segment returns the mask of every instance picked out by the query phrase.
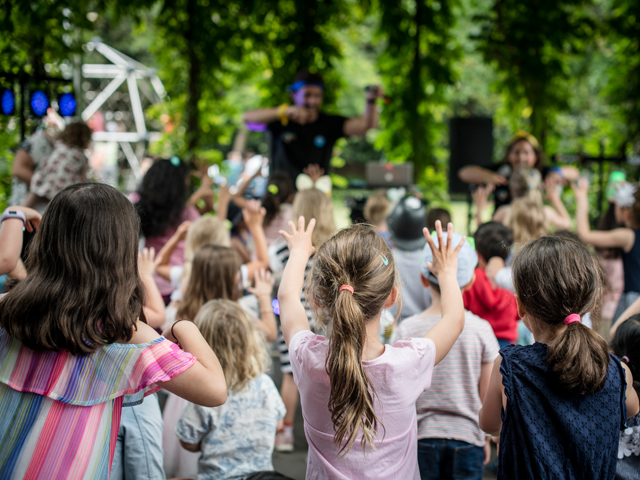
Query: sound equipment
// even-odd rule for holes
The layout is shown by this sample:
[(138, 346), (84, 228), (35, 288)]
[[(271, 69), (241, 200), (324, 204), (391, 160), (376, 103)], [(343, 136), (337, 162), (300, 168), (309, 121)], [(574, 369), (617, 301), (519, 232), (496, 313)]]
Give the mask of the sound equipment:
[(469, 185), (461, 181), (458, 177), (459, 169), (469, 165), (475, 165), (487, 168), (493, 164), (493, 148), (494, 144), (493, 133), (493, 119), (489, 117), (455, 117), (450, 120), (450, 135), (449, 194), (458, 194), (469, 193)]
[(413, 172), (414, 163), (408, 163), (399, 164), (375, 162), (370, 162), (366, 164), (365, 173), (365, 177), (368, 188), (380, 188), (403, 187), (408, 187), (412, 185), (414, 181)]

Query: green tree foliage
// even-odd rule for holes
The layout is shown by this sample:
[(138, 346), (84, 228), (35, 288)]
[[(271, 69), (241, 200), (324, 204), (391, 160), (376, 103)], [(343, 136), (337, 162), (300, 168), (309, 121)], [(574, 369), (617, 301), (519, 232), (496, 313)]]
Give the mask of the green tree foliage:
[(453, 12), (454, 1), (412, 0), (400, 2), (392, 0), (379, 0), (380, 17), (379, 36), (384, 45), (384, 52), (379, 56), (378, 64), (389, 95), (394, 101), (383, 111), (383, 129), (378, 138), (377, 145), (384, 148), (389, 159), (393, 161), (414, 161), (417, 179), (422, 179), (428, 165), (435, 165), (434, 149), (438, 127), (444, 120), (436, 111), (442, 106), (446, 87), (455, 81), (453, 66), (460, 56), (461, 51), (451, 32), (455, 19)]
[(529, 120), (529, 129), (544, 144), (556, 114), (568, 107), (567, 100), (570, 93), (567, 89), (568, 68), (567, 61), (570, 57), (584, 52), (585, 45), (595, 34), (595, 25), (590, 16), (589, 0), (496, 0), (489, 13), (476, 18), (484, 25), (478, 39), (478, 45), (486, 61), (495, 65), (500, 74), (500, 83), (509, 94), (509, 104), (513, 109), (524, 108)]

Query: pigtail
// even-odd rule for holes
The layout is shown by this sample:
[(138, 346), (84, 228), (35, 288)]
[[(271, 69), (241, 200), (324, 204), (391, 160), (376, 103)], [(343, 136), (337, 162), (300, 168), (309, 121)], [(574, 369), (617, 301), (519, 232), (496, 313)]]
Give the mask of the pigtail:
[(374, 410), (373, 399), (375, 391), (362, 364), (362, 355), (366, 337), (366, 319), (356, 299), (346, 288), (338, 292), (332, 319), (329, 353), (326, 362), (326, 367), (330, 380), (330, 388), (329, 409), (335, 430), (334, 443), (345, 454), (351, 449), (359, 432), (362, 431), (362, 444), (363, 452), (367, 445), (373, 447), (377, 428), (379, 421)]
[(599, 391), (605, 386), (606, 376), (610, 360), (606, 341), (598, 334), (580, 322), (573, 322), (567, 326), (565, 332), (557, 337), (548, 347), (547, 360), (560, 381), (569, 391), (579, 393), (594, 393)]

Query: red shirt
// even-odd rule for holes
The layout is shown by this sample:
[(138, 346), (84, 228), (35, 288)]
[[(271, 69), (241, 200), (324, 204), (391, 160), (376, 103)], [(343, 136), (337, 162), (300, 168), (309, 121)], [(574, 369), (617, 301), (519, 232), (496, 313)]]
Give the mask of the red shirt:
[(475, 281), (470, 289), (463, 292), (463, 299), (465, 308), (481, 318), (487, 320), (491, 325), (494, 331), (496, 338), (514, 343), (518, 339), (517, 327), (517, 323), (519, 319), (516, 302), (514, 294), (505, 289), (499, 288), (494, 289), (487, 278), (484, 270), (476, 267), (475, 272)]

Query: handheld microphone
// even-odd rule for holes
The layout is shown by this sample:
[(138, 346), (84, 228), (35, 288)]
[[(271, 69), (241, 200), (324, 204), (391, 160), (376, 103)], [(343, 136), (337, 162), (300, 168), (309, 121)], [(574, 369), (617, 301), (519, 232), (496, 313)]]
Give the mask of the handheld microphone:
[[(374, 92), (376, 87), (372, 85), (367, 85), (366, 87), (365, 85), (364, 91), (367, 93)], [(390, 104), (392, 101), (393, 100), (389, 97), (385, 95), (382, 98), (385, 104)]]

